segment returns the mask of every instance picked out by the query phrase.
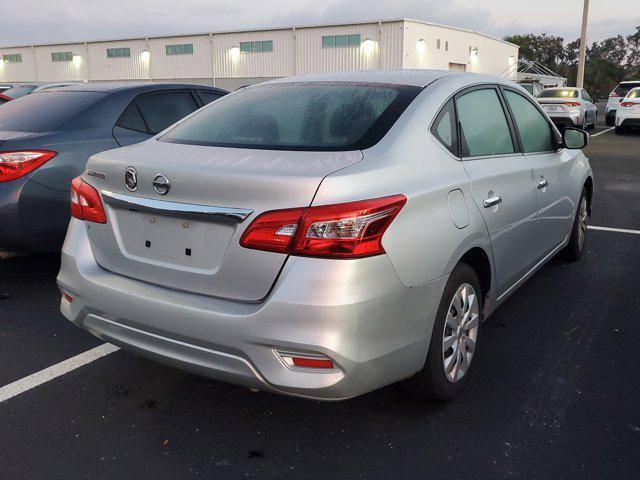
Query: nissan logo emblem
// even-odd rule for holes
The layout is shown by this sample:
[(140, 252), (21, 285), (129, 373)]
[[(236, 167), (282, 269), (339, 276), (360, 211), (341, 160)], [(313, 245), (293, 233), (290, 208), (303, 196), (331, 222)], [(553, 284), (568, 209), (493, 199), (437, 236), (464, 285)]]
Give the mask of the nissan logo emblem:
[(162, 175), (163, 174), (159, 174), (154, 177), (153, 182), (153, 186), (156, 192), (161, 195), (166, 195), (169, 191), (171, 186), (169, 181), (166, 176)]

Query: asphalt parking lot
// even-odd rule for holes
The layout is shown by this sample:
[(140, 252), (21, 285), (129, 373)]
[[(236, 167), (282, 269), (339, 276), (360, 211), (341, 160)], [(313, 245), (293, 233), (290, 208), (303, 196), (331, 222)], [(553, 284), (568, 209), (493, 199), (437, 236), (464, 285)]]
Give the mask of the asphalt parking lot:
[[(634, 478), (640, 467), (640, 368), (640, 296), (634, 287), (640, 267), (640, 234), (590, 229), (586, 254), (577, 265), (554, 260), (519, 290), (484, 326), (482, 343), (467, 390), (460, 399), (445, 405), (422, 403), (407, 396), (398, 385), (344, 402), (324, 403), (259, 393), (195, 376), (117, 351), (0, 403), (0, 478), (241, 478)], [(54, 255), (0, 260), (0, 388), (102, 344), (99, 340), (69, 323), (58, 311), (59, 294), (55, 282), (59, 261)], [(596, 195), (591, 225), (640, 231), (640, 133), (619, 136), (599, 125), (586, 152), (595, 171)]]

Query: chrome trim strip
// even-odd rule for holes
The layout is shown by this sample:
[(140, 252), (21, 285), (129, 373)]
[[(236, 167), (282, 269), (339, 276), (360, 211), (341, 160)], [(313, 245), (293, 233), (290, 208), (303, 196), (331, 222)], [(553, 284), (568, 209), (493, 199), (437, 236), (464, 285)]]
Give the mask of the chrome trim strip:
[(120, 194), (106, 190), (101, 190), (101, 194), (107, 204), (118, 207), (122, 207), (139, 211), (159, 213), (167, 213), (193, 217), (222, 217), (241, 223), (254, 211), (249, 209), (234, 208), (192, 204), (149, 199)]

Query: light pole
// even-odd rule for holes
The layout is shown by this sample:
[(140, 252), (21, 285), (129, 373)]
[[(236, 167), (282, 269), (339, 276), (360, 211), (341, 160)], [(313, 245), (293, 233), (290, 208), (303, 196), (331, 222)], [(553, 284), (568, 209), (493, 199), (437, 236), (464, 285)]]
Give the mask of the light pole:
[(589, 0), (584, 0), (583, 13), (580, 44), (579, 51), (578, 68), (576, 86), (583, 89), (585, 67), (586, 51), (586, 38), (588, 15), (589, 4)]

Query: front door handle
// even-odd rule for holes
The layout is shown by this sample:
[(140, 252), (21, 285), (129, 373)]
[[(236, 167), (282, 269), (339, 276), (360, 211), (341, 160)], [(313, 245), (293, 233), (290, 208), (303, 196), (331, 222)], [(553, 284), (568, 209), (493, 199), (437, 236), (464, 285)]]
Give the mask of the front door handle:
[(542, 189), (548, 186), (548, 180), (544, 179), (545, 180), (541, 180), (536, 184), (537, 188), (538, 189)]
[(502, 198), (499, 196), (491, 196), (493, 197), (486, 198), (483, 202), (484, 209), (485, 208), (489, 208), (496, 205), (502, 203)]

